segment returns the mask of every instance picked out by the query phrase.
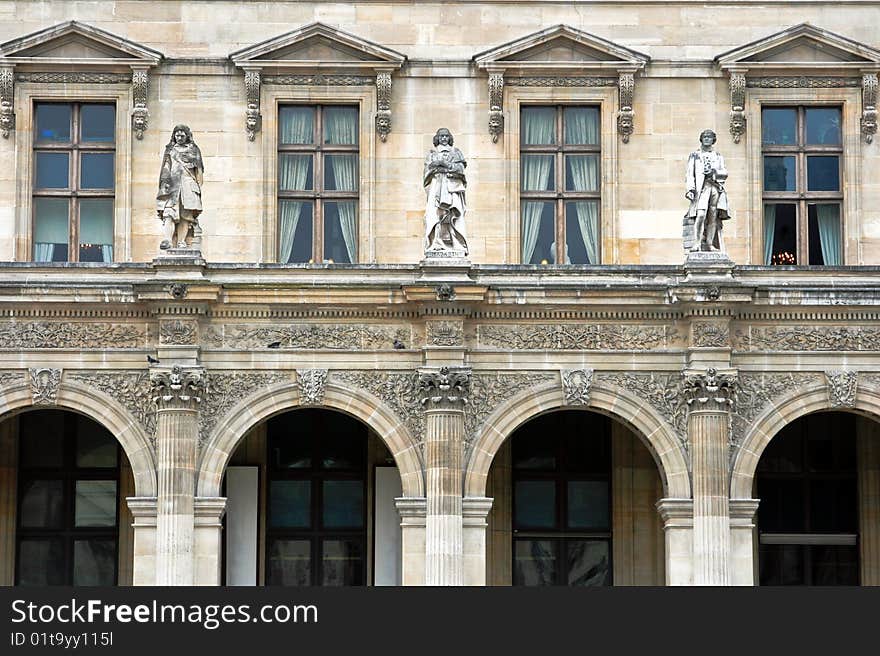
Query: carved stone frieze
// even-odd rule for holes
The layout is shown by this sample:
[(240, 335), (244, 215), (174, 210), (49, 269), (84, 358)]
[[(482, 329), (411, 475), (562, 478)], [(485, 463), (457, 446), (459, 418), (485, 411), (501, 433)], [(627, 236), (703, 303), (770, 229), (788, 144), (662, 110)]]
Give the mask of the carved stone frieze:
[(300, 405), (322, 405), (324, 400), (328, 370), (326, 369), (305, 369), (303, 370), (297, 370), (297, 374), (300, 390)]
[(24, 383), (24, 373), (17, 371), (0, 371), (0, 389), (10, 386)]
[(493, 143), (497, 143), (498, 139), (503, 133), (504, 127), (503, 100), (504, 78), (503, 73), (497, 72), (489, 73), (488, 83), (489, 95), (489, 132), (492, 138)]
[(4, 138), (8, 138), (11, 131), (15, 129), (14, 96), (14, 75), (13, 68), (9, 66), (0, 67), (0, 132)]
[(563, 389), (563, 404), (572, 406), (589, 405), (590, 401), (590, 391), (593, 383), (594, 369), (577, 369), (575, 370), (563, 370), (561, 377)]
[(767, 76), (763, 77), (747, 77), (747, 87), (752, 88), (838, 88), (857, 87), (861, 86), (861, 80), (849, 77), (821, 76)]
[(65, 381), (74, 381), (97, 390), (116, 400), (129, 411), (142, 427), (155, 448), (156, 415), (149, 375), (146, 371), (131, 371), (107, 373), (98, 371), (83, 371), (69, 372), (65, 376)]
[(136, 348), (144, 345), (146, 341), (146, 332), (144, 327), (130, 324), (58, 322), (53, 321), (21, 322), (12, 321), (0, 323), (0, 344), (2, 348), (23, 349), (74, 348), (100, 348), (104, 347), (123, 348)]
[(744, 110), (745, 106), (746, 80), (745, 73), (739, 72), (732, 72), (730, 75), (730, 89), (731, 109), (730, 114), (729, 129), (735, 143), (739, 143), (746, 130), (746, 118)]
[(454, 288), (451, 284), (443, 283), (435, 288), (436, 299), (439, 301), (451, 301), (455, 299), (456, 293)]
[(169, 293), (173, 298), (178, 299), (182, 299), (187, 295), (188, 291), (188, 286), (185, 284), (179, 283), (175, 283), (168, 286)]
[(711, 322), (695, 322), (692, 327), (693, 343), (693, 347), (705, 347), (720, 348), (729, 346), (730, 331), (727, 325)]
[(728, 411), (735, 403), (737, 391), (737, 374), (720, 373), (714, 368), (709, 368), (703, 373), (688, 374), (683, 376), (682, 392), (689, 410), (715, 409), (721, 411)]
[(858, 372), (854, 371), (826, 371), (825, 374), (828, 387), (829, 397), (832, 407), (842, 407), (851, 408), (855, 407), (858, 381)]
[(683, 449), (687, 452), (686, 422), (687, 418), (686, 404), (682, 402), (682, 378), (680, 374), (664, 374), (654, 373), (646, 374), (624, 373), (603, 373), (594, 375), (596, 382), (600, 382), (604, 385), (614, 385), (632, 393), (643, 402), (651, 405), (656, 411), (673, 429), (677, 434)]
[(392, 81), (390, 72), (379, 72), (376, 77), (377, 97), (377, 104), (378, 108), (375, 120), (375, 127), (381, 141), (385, 142), (391, 130), (391, 101)]
[(464, 331), (461, 323), (452, 321), (429, 321), (426, 325), (426, 343), (433, 346), (447, 346), (447, 347), (463, 345), (464, 337)]
[(194, 321), (188, 321), (177, 319), (170, 320), (161, 320), (159, 327), (159, 338), (160, 344), (173, 345), (193, 345), (197, 343), (197, 323)]
[(62, 369), (46, 368), (30, 368), (29, 371), (31, 390), (34, 405), (55, 405), (57, 402), (57, 395), (61, 383), (62, 373)]
[(482, 325), (478, 327), (478, 341), (481, 345), (520, 350), (543, 349), (612, 350), (646, 350), (666, 347), (678, 337), (674, 328), (665, 326), (613, 324), (582, 324), (498, 325)]
[(618, 78), (612, 77), (576, 76), (569, 77), (563, 76), (530, 76), (528, 77), (517, 77), (505, 78), (506, 84), (510, 86), (527, 87), (613, 87), (618, 85)]
[(262, 120), (260, 106), (261, 72), (257, 70), (245, 70), (246, 110), (246, 133), (249, 141), (254, 141), (256, 133), (261, 130)]
[(202, 370), (197, 368), (184, 368), (175, 364), (170, 370), (151, 370), (150, 377), (154, 401), (159, 410), (172, 409), (197, 410), (204, 394), (205, 388), (205, 379)]
[(375, 83), (375, 78), (367, 76), (345, 75), (328, 75), (317, 73), (315, 74), (299, 74), (281, 75), (263, 76), (262, 81), (264, 84), (287, 85), (292, 85), (296, 86), (305, 85), (353, 86), (368, 86)]
[(467, 368), (458, 368), (442, 367), (438, 369), (419, 369), (419, 387), (420, 401), (425, 409), (462, 409), (467, 405), (471, 382), (471, 370)]
[(875, 73), (865, 73), (862, 77), (862, 115), (860, 121), (861, 129), (863, 137), (866, 143), (871, 143), (877, 131), (878, 124), (877, 109), (878, 81), (878, 75)]
[(132, 74), (128, 73), (93, 72), (81, 71), (79, 72), (38, 72), (18, 73), (15, 77), (16, 81), (43, 84), (123, 84), (132, 82)]
[(803, 325), (788, 327), (766, 326), (754, 326), (736, 331), (735, 347), (740, 350), (755, 351), (880, 351), (880, 328), (871, 326), (860, 326), (856, 325), (844, 326)]
[(621, 72), (619, 75), (618, 85), (619, 91), (619, 110), (617, 118), (617, 122), (618, 132), (621, 136), (623, 142), (627, 144), (634, 129), (634, 113), (633, 109), (634, 87), (634, 74), (631, 72)]
[(252, 395), (259, 390), (282, 382), (292, 380), (290, 374), (282, 371), (250, 371), (216, 372), (209, 371), (205, 375), (205, 393), (199, 419), (199, 438), (200, 444), (204, 443), (219, 420), (223, 418), (233, 406)]
[(135, 135), (138, 140), (142, 140), (144, 133), (148, 126), (149, 118), (149, 113), (147, 105), (149, 78), (148, 68), (133, 69), (132, 76), (133, 106), (132, 115), (132, 128)]
[(229, 324), (219, 329), (215, 326), (207, 333), (211, 345), (250, 349), (274, 348), (285, 349), (323, 349), (344, 350), (379, 349), (392, 348), (395, 339), (405, 343), (411, 343), (409, 327), (396, 325), (342, 324), (243, 325)]

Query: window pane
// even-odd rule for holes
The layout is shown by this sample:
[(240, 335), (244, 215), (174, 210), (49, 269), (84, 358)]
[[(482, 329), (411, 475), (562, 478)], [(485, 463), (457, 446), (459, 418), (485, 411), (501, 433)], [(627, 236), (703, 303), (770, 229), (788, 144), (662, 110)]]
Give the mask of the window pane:
[(353, 107), (324, 107), (323, 120), (324, 143), (335, 145), (354, 145), (358, 144), (357, 125), (357, 109)]
[(570, 540), (566, 543), (567, 559), (567, 585), (572, 586), (604, 586), (611, 585), (611, 577), (609, 543), (603, 540)]
[(761, 544), (759, 560), (760, 566), (760, 585), (805, 585), (804, 547), (797, 545), (767, 545)]
[(521, 158), (522, 173), (521, 182), (522, 192), (539, 191), (555, 191), (555, 155), (533, 155), (523, 154)]
[(797, 254), (796, 204), (765, 204), (765, 227), (764, 231), (765, 245), (765, 261), (769, 258), (768, 264), (779, 265), (793, 265), (797, 263), (796, 252)]
[(113, 435), (96, 422), (81, 416), (77, 416), (76, 461), (76, 466), (83, 468), (116, 468), (118, 448), (116, 440)]
[(323, 482), (323, 527), (328, 528), (359, 528), (363, 526), (363, 516), (364, 482), (360, 480), (328, 480)]
[(564, 107), (564, 121), (565, 143), (571, 145), (597, 145), (599, 141), (599, 110), (595, 107)]
[(353, 419), (340, 413), (328, 413), (320, 411), (322, 433), (321, 446), (321, 466), (327, 469), (363, 471), (365, 464), (365, 435), (363, 427), (360, 423)]
[(769, 156), (764, 156), (764, 187), (765, 191), (796, 191), (796, 158), (792, 156), (781, 157)]
[(565, 203), (566, 219), (566, 255), (565, 264), (599, 264), (598, 219), (598, 201), (579, 201)]
[(823, 532), (856, 533), (858, 529), (858, 496), (855, 478), (839, 480), (813, 480), (809, 482), (810, 504), (810, 520), (809, 527), (810, 531)]
[(61, 539), (22, 539), (19, 544), (19, 550), (17, 562), (18, 580), (19, 585), (65, 585), (65, 561), (63, 543)]
[(294, 586), (306, 586), (311, 584), (311, 547), (309, 541), (302, 540), (275, 539), (270, 541), (269, 555), (267, 567), (267, 583), (271, 585)]
[(358, 540), (324, 540), (322, 546), (322, 577), (321, 584), (325, 586), (342, 586), (361, 585), (364, 581), (364, 556), (362, 543)]
[(521, 145), (551, 145), (556, 143), (556, 109), (552, 107), (528, 107), (522, 109), (521, 118)]
[(773, 109), (765, 108), (762, 112), (762, 144), (767, 145), (790, 145), (796, 143), (797, 127), (797, 111), (793, 109)]
[(87, 540), (76, 540), (74, 544), (73, 586), (111, 586), (116, 584), (116, 541), (112, 539), (91, 539)]
[(565, 417), (566, 421), (562, 428), (566, 432), (564, 469), (570, 472), (586, 472), (604, 474), (610, 473), (611, 465), (610, 442), (607, 431), (607, 418), (596, 415), (585, 415), (590, 419), (585, 418), (580, 411), (556, 413)]
[(279, 191), (301, 191), (314, 189), (313, 174), (313, 156), (309, 154), (281, 154), (278, 161)]
[(60, 411), (35, 411), (22, 414), (20, 420), (20, 432), (19, 447), (21, 467), (60, 467), (63, 463), (64, 413)]
[(324, 259), (336, 263), (351, 263), (357, 261), (357, 203), (353, 201), (344, 201), (340, 202), (324, 202)]
[(313, 228), (312, 215), (313, 204), (309, 202), (301, 201), (280, 200), (279, 205), (279, 241), (280, 261), (284, 263), (307, 262), (312, 261), (312, 232)]
[(75, 499), (75, 526), (79, 527), (98, 526), (116, 526), (116, 507), (117, 503), (116, 486), (116, 481), (108, 480), (77, 480), (75, 486), (76, 490)]
[(859, 560), (858, 547), (846, 545), (817, 545), (808, 547), (810, 552), (812, 585), (823, 585), (854, 586), (859, 585)]
[(82, 105), (80, 110), (81, 138), (82, 142), (113, 142), (115, 131), (115, 107), (111, 105)]
[(514, 545), (514, 569), (513, 584), (521, 586), (550, 586), (556, 584), (557, 572), (557, 543), (549, 540), (515, 540)]
[(279, 112), (279, 139), (281, 144), (314, 144), (314, 133), (315, 111), (313, 107), (295, 106), (282, 106)]
[(39, 198), (34, 198), (34, 260), (38, 262), (67, 261), (68, 257), (68, 242), (69, 238), (68, 227), (68, 200), (63, 198)]
[(66, 189), (69, 185), (69, 153), (65, 152), (44, 152), (36, 152), (36, 188), (41, 189)]
[(568, 508), (567, 519), (568, 527), (574, 529), (610, 529), (609, 506), (609, 483), (605, 481), (568, 481)]
[[(552, 470), (556, 469), (555, 440), (547, 440), (547, 435), (541, 432), (536, 431), (525, 434), (519, 433), (513, 443), (513, 465), (514, 469), (538, 470)], [(519, 430), (529, 430), (528, 425)]]
[(566, 173), (565, 191), (594, 192), (599, 191), (599, 159), (598, 155), (569, 155), (565, 157)]
[(280, 435), (272, 438), (272, 445), (270, 451), (270, 467), (281, 469), (298, 469), (311, 467), (311, 441), (297, 436), (289, 436)]
[(839, 158), (836, 156), (809, 156), (807, 159), (807, 185), (808, 191), (839, 191), (840, 187), (839, 174)]
[(763, 478), (758, 481), (758, 493), (760, 501), (758, 512), (760, 531), (774, 533), (807, 530), (804, 514), (805, 504), (805, 492), (802, 480), (783, 480)]
[(808, 228), (809, 264), (834, 266), (842, 264), (841, 239), (839, 204), (828, 204), (814, 205), (810, 204), (808, 208)]
[(775, 472), (792, 473), (804, 471), (803, 458), (802, 441), (799, 436), (786, 433), (787, 428), (783, 430), (772, 439), (760, 459), (758, 466), (758, 472)]
[(311, 525), (311, 482), (307, 480), (276, 480), (270, 482), (270, 493), (269, 524), (274, 527), (307, 528)]
[(522, 262), (526, 264), (546, 264), (555, 263), (556, 259), (555, 248), (555, 232), (554, 228), (555, 214), (555, 203), (544, 201), (524, 201), (522, 203), (522, 217), (523, 221), (522, 238)]
[(514, 501), (515, 513), (514, 524), (515, 528), (552, 528), (556, 526), (556, 496), (555, 481), (517, 481), (515, 485), (515, 496)]
[(24, 528), (61, 528), (63, 523), (63, 493), (62, 480), (33, 480), (25, 483), (21, 489), (21, 509), (20, 526)]
[(810, 145), (841, 145), (841, 113), (839, 108), (807, 108), (805, 112), (806, 116), (806, 142)]
[(37, 104), (35, 112), (36, 118), (36, 141), (65, 142), (70, 142), (71, 118), (71, 105), (63, 104)]
[(94, 199), (85, 199), (80, 200), (79, 206), (80, 212), (80, 243), (79, 247), (80, 261), (85, 262), (113, 262), (113, 199), (108, 198)]
[(81, 170), (80, 189), (114, 189), (114, 153), (81, 153)]
[(326, 155), (324, 162), (324, 191), (346, 191), (353, 192), (358, 190), (358, 159), (357, 155)]

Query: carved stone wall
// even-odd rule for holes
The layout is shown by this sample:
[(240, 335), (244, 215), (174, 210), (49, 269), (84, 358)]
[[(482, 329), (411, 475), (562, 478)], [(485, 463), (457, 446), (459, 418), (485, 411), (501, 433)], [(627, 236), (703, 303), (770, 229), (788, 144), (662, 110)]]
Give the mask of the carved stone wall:
[(252, 395), (259, 390), (283, 382), (292, 380), (291, 374), (283, 371), (246, 371), (220, 372), (208, 371), (205, 376), (206, 380), (204, 400), (202, 404), (199, 421), (199, 443), (202, 447), (216, 425), (234, 405)]
[(662, 325), (627, 325), (607, 324), (478, 325), (478, 341), (480, 345), (518, 350), (540, 350), (544, 349), (567, 350), (646, 350), (667, 347), (678, 338), (675, 327)]
[(65, 381), (73, 381), (99, 391), (116, 400), (131, 413), (141, 426), (155, 449), (156, 413), (152, 397), (148, 371), (121, 371), (111, 372), (80, 370), (74, 372), (68, 371), (65, 375)]
[(686, 423), (687, 419), (686, 405), (683, 394), (681, 374), (649, 373), (645, 374), (627, 373), (596, 373), (595, 381), (604, 385), (614, 385), (632, 393), (643, 402), (651, 405), (654, 409), (667, 423), (677, 435), (684, 452), (688, 452)]
[(869, 326), (843, 326), (806, 325), (793, 327), (759, 326), (752, 326), (735, 331), (734, 345), (737, 350), (748, 351), (880, 351), (880, 328)]
[(356, 350), (391, 349), (395, 339), (407, 344), (411, 342), (411, 332), (409, 326), (393, 325), (347, 324), (304, 324), (283, 325), (242, 325), (234, 324), (210, 327), (207, 331), (207, 341), (211, 346), (250, 349), (278, 348), (283, 349), (311, 349)]
[(96, 323), (84, 323), (53, 321), (34, 321), (30, 322), (0, 322), (0, 348), (29, 349), (54, 348), (136, 348), (146, 345), (146, 330), (144, 326), (131, 324), (119, 324), (102, 322)]
[(61, 383), (62, 373), (62, 369), (44, 368), (30, 368), (29, 373), (33, 403), (35, 406), (46, 405), (55, 405), (57, 402), (57, 395)]

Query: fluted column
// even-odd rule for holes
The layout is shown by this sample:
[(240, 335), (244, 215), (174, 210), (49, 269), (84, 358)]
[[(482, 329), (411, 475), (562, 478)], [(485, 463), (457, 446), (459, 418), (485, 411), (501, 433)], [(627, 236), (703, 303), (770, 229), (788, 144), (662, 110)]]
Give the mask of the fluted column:
[(157, 410), (157, 481), (158, 485), (156, 531), (156, 585), (194, 585), (193, 543), (194, 539), (194, 500), (196, 451), (198, 436), (198, 409), (204, 388), (204, 379), (200, 369), (175, 366), (170, 370), (157, 370), (150, 373)]
[(464, 434), (464, 410), (470, 386), (470, 369), (443, 367), (439, 369), (420, 369), (419, 379), (421, 399), (425, 412), (425, 455), (427, 502), (426, 519), (426, 559), (425, 584), (435, 586), (459, 586), (464, 584), (463, 564), (462, 469)]
[(705, 373), (686, 375), (684, 387), (688, 405), (688, 420), (687, 425), (692, 467), (693, 493), (694, 585), (730, 585), (730, 526), (728, 468), (730, 407), (733, 402), (735, 375), (721, 374), (711, 367)]

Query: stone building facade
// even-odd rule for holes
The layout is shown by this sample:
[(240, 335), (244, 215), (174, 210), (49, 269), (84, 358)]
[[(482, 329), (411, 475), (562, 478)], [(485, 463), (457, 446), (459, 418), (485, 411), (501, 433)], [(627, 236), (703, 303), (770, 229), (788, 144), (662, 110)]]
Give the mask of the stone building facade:
[[(880, 3), (656, 1), (260, 2), (0, 1), (0, 282), (0, 583), (160, 585), (279, 584), (471, 585), (600, 584), (631, 585), (880, 584), (880, 183), (876, 117)], [(436, 129), (446, 126), (467, 159), (468, 260), (425, 259), (423, 163)], [(713, 128), (727, 167), (732, 219), (723, 225), (728, 260), (686, 259), (681, 240), (686, 161), (704, 128)], [(192, 251), (161, 251), (156, 199), (163, 150), (177, 124), (189, 125), (203, 159), (202, 212)]]

